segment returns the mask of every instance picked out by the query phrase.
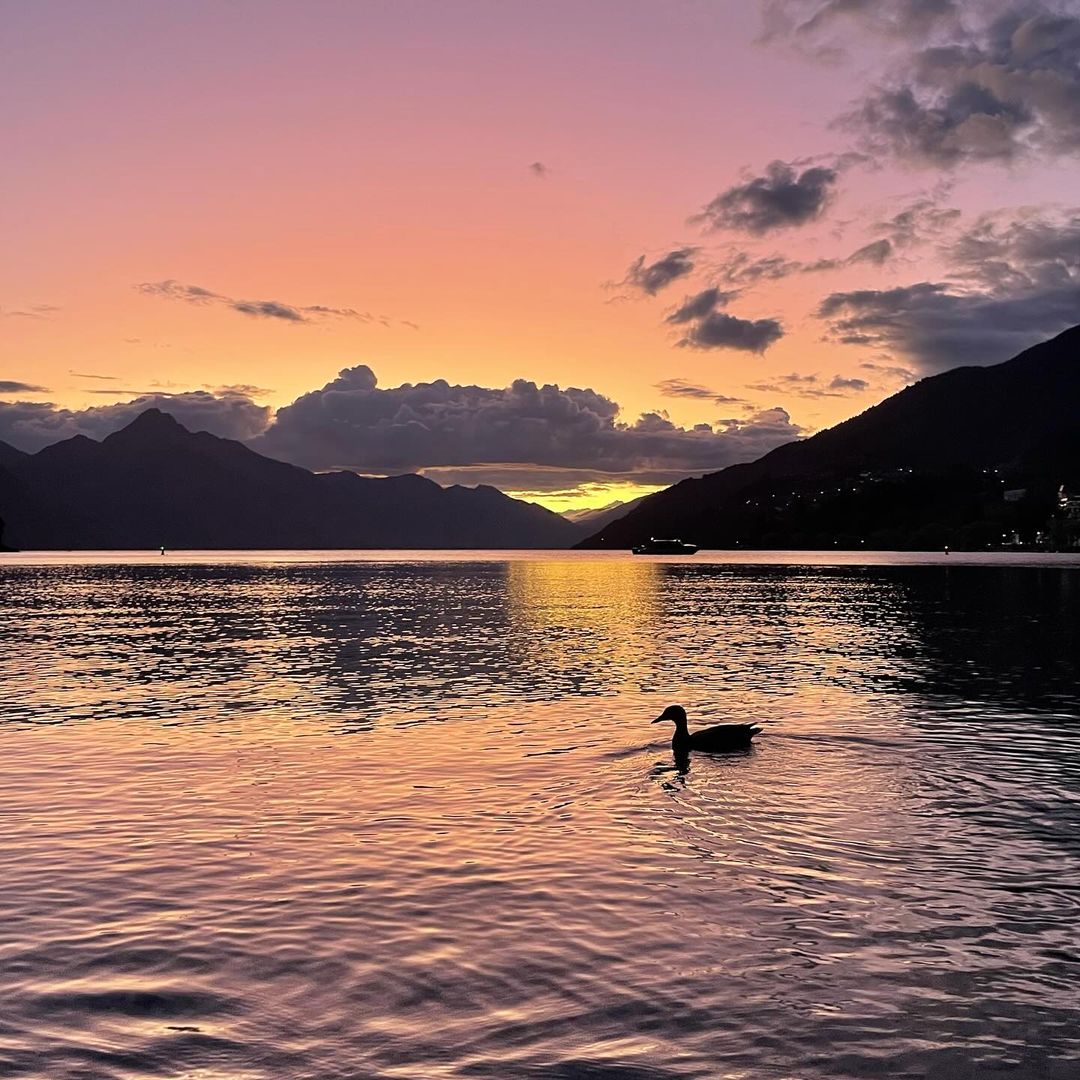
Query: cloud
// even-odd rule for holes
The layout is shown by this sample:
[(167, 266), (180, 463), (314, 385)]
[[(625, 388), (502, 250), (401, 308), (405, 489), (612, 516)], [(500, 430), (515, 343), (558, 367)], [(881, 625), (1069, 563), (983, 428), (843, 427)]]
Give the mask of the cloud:
[[(591, 389), (565, 388), (519, 380), (502, 389), (450, 384), (445, 380), (380, 389), (371, 368), (363, 365), (347, 369), (321, 389), (307, 393), (279, 411), (274, 425), (250, 444), (261, 452), (316, 469), (343, 467), (374, 474), (437, 469), (475, 469), (588, 470), (593, 477), (651, 477), (656, 484), (750, 459), (798, 436), (800, 430), (782, 410), (767, 410), (744, 418), (682, 428), (659, 413), (647, 413), (630, 423), (620, 421), (618, 404)], [(520, 478), (510, 486), (520, 489), (533, 484)]]
[(887, 238), (882, 238), (871, 242), (858, 249), (850, 255), (844, 261), (846, 265), (852, 265), (860, 263), (867, 263), (878, 266), (882, 265), (894, 255), (893, 243)]
[(697, 319), (704, 318), (716, 308), (724, 306), (737, 296), (737, 292), (724, 292), (716, 287), (709, 287), (691, 297), (687, 297), (681, 305), (667, 317), (666, 321), (671, 324), (680, 325)]
[(935, 24), (928, 36), (898, 61), (893, 75), (872, 90), (839, 122), (856, 133), (864, 147), (874, 153), (886, 153), (919, 164), (950, 168), (966, 162), (989, 161), (1007, 162), (1032, 153), (1073, 154), (1080, 151), (1080, 17), (1073, 9), (1035, 1), (1011, 4), (969, 3), (957, 7), (963, 18)]
[(791, 373), (777, 377), (771, 381), (751, 384), (747, 388), (759, 392), (775, 393), (811, 399), (843, 397), (869, 389), (869, 381), (858, 378), (849, 378), (836, 374), (829, 383), (823, 385), (819, 375), (808, 373)]
[(27, 393), (30, 394), (41, 394), (49, 392), (47, 388), (32, 384), (17, 381), (7, 380), (0, 380), (0, 393), (9, 394)]
[(828, 323), (830, 337), (841, 343), (872, 346), (901, 356), (923, 375), (964, 364), (991, 364), (1005, 360), (1023, 349), (1080, 321), (1080, 209), (1054, 213), (1037, 210), (986, 215), (941, 248), (951, 270), (947, 281), (925, 281), (888, 289), (869, 289), (832, 293), (820, 303), (817, 315)]
[(685, 327), (684, 336), (676, 342), (678, 347), (701, 349), (726, 348), (761, 353), (782, 336), (784, 332), (781, 323), (775, 319), (748, 320), (716, 310), (737, 296), (737, 292), (725, 292), (716, 287), (709, 287), (694, 295), (684, 299), (683, 303), (667, 316), (666, 323)]
[(202, 388), (218, 396), (237, 396), (251, 398), (261, 397), (273, 393), (272, 389), (265, 388), (251, 384), (229, 384), (231, 385), (215, 386), (206, 385)]
[(797, 274), (828, 272), (862, 264), (882, 266), (892, 261), (898, 253), (942, 238), (960, 219), (961, 211), (942, 205), (951, 193), (952, 184), (945, 182), (905, 204), (893, 216), (870, 223), (868, 233), (875, 237), (848, 254), (805, 261), (777, 253), (762, 255), (730, 245), (710, 271), (715, 278), (736, 289), (749, 287), (763, 282), (776, 281)]
[(910, 286), (832, 294), (819, 305), (819, 316), (830, 321), (830, 337), (842, 343), (895, 349), (925, 375), (962, 365), (986, 365), (1000, 362), (1075, 323), (1080, 312), (1080, 284), (1023, 296), (1001, 297), (960, 293), (941, 283), (921, 282)]
[(799, 173), (794, 165), (777, 160), (768, 165), (764, 175), (755, 177), (742, 184), (736, 185), (717, 195), (690, 221), (703, 224), (711, 230), (728, 229), (761, 235), (777, 230), (806, 224), (819, 218), (830, 201), (838, 175), (836, 169), (824, 166), (812, 166)]
[[(49, 403), (0, 402), (0, 440), (30, 452), (78, 434), (100, 439), (125, 426), (146, 408), (157, 407), (190, 428), (244, 441), (258, 452), (314, 469), (351, 468), (363, 473), (388, 474), (415, 471), (466, 482), (492, 482), (514, 489), (575, 486), (583, 482), (667, 484), (687, 476), (754, 459), (803, 433), (782, 408), (764, 409), (736, 418), (680, 428), (661, 412), (650, 412), (624, 423), (615, 402), (591, 389), (565, 388), (519, 380), (504, 388), (449, 384), (445, 380), (380, 389), (371, 369), (363, 365), (343, 370), (335, 380), (282, 408), (271, 423), (271, 408), (254, 403), (247, 387), (136, 395), (131, 401), (72, 410)], [(745, 404), (674, 378), (660, 385), (672, 396), (708, 396), (715, 405)]]
[(62, 309), (54, 305), (42, 304), (37, 304), (23, 309), (6, 309), (0, 308), (0, 317), (13, 318), (46, 319)]
[(728, 284), (743, 286), (765, 281), (779, 280), (804, 269), (805, 263), (777, 254), (766, 256), (758, 256), (746, 251), (736, 250), (730, 252), (716, 268), (717, 275)]
[(244, 314), (262, 318), (268, 318), (299, 322), (306, 321), (304, 315), (298, 310), (290, 306), (274, 301), (236, 301), (230, 305), (232, 309)]
[(867, 361), (859, 364), (860, 368), (882, 375), (889, 379), (898, 380), (904, 383), (910, 383), (918, 379), (914, 371), (898, 365), (885, 362)]
[(246, 440), (261, 432), (269, 422), (271, 409), (257, 405), (244, 395), (232, 393), (214, 394), (201, 390), (175, 394), (152, 393), (140, 395), (127, 402), (72, 410), (59, 407), (51, 403), (0, 402), (0, 439), (28, 452), (34, 452), (49, 444), (80, 434), (99, 439), (123, 427), (146, 409), (155, 407), (171, 414), (192, 431), (204, 430), (223, 437)]
[(960, 25), (960, 8), (955, 0), (823, 0), (767, 0), (763, 5), (763, 41), (785, 40), (807, 51), (829, 58), (836, 58), (842, 53), (841, 42), (848, 36), (852, 25), (884, 37), (908, 41), (923, 40), (939, 29), (954, 29)]
[(682, 378), (668, 378), (653, 385), (665, 397), (705, 400), (718, 404), (747, 404), (743, 399), (721, 394), (707, 387), (692, 383)]
[(801, 50), (835, 62), (850, 52), (864, 56), (875, 38), (886, 50), (877, 62), (886, 69), (884, 75), (837, 124), (855, 133), (863, 150), (874, 156), (889, 155), (914, 164), (950, 169), (966, 163), (985, 161), (1007, 162), (1032, 154), (1074, 154), (1080, 151), (1080, 13), (1072, 0), (853, 0), (769, 0), (764, 6), (764, 42), (786, 42)]
[(847, 377), (835, 375), (828, 385), (829, 391), (842, 392), (863, 392), (869, 388), (869, 381), (855, 377)]
[(954, 226), (962, 215), (959, 209), (942, 205), (952, 192), (952, 186), (949, 182), (937, 186), (935, 190), (914, 200), (891, 217), (877, 223), (872, 227), (872, 231), (884, 233), (894, 249), (912, 248), (941, 237), (942, 233)]
[[(143, 294), (200, 306), (219, 305), (250, 317), (296, 323), (306, 323), (330, 319), (346, 319), (369, 323), (377, 322), (385, 326), (393, 325), (393, 319), (350, 308), (341, 308), (318, 304), (302, 306), (293, 305), (274, 300), (258, 300), (236, 299), (196, 285), (184, 284), (170, 278), (156, 282), (144, 282), (134, 287)], [(402, 321), (404, 325), (416, 328), (416, 323)]]
[(774, 319), (747, 320), (720, 312), (712, 312), (693, 325), (678, 343), (680, 347), (699, 349), (709, 349), (726, 348), (757, 353), (761, 353), (782, 337), (784, 332), (781, 323)]
[(90, 373), (81, 373), (69, 370), (68, 374), (76, 378), (90, 380), (113, 381), (117, 381), (118, 377), (109, 375)]
[(646, 264), (644, 255), (635, 260), (628, 270), (623, 283), (637, 288), (649, 295), (655, 295), (674, 281), (693, 272), (695, 266), (693, 258), (698, 249), (693, 246), (673, 250), (654, 262)]
[(539, 161), (533, 161), (528, 168), (533, 176), (540, 179), (544, 179), (548, 177), (550, 173), (549, 168), (543, 163)]

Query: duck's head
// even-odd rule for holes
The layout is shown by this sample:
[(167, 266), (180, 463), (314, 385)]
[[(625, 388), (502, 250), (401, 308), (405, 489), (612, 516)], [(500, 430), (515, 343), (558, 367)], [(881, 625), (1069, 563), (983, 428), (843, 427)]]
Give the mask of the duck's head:
[(679, 705), (671, 705), (666, 708), (661, 715), (656, 718), (652, 723), (657, 723), (667, 721), (673, 722), (677, 725), (685, 725), (687, 722), (687, 715), (685, 709)]

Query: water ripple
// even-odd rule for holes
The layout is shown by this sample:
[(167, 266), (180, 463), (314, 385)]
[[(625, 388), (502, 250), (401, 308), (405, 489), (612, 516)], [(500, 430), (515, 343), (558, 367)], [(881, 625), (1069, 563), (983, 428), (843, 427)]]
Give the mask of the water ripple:
[[(478, 1077), (625, 1080), (888, 1077), (1072, 1080), (1080, 1063), (1080, 941), (1080, 701), (1077, 696), (1080, 591), (1069, 568), (960, 566), (731, 566), (561, 557), (476, 561), (412, 558), (406, 561), (10, 565), (0, 568), (0, 735), (7, 767), (0, 791), (0, 1075), (54, 1080), (162, 1076), (231, 1080)], [(650, 719), (676, 699), (697, 719), (756, 719), (766, 730), (751, 753), (677, 761)]]

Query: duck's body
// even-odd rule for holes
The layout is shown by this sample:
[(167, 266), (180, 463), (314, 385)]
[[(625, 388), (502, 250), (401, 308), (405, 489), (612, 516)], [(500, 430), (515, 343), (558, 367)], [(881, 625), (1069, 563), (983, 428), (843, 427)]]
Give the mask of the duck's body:
[(708, 752), (723, 752), (750, 748), (753, 737), (761, 732), (761, 728), (751, 723), (741, 723), (721, 724), (693, 732), (689, 731), (686, 711), (680, 706), (669, 706), (653, 723), (671, 721), (676, 725), (672, 741), (673, 751), (682, 752), (692, 750)]

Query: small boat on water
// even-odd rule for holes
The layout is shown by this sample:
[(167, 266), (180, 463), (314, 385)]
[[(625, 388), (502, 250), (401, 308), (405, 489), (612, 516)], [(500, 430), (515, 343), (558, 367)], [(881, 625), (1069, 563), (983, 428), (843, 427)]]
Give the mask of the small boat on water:
[(650, 538), (647, 542), (634, 546), (631, 551), (636, 555), (694, 555), (698, 550), (697, 545), (686, 543), (678, 539), (664, 539)]

